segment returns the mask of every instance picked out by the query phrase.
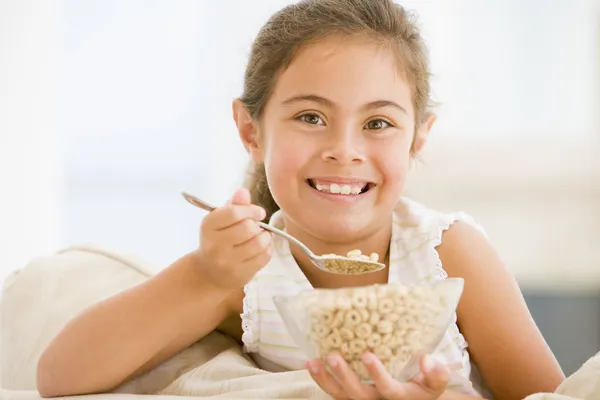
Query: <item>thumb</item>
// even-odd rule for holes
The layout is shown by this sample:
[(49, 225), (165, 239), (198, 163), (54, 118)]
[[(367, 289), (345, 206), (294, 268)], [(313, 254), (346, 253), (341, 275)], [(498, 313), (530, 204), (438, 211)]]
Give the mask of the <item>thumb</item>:
[(247, 205), (251, 204), (251, 198), (250, 194), (248, 190), (244, 188), (242, 188), (235, 191), (230, 200), (229, 203), (237, 205)]
[(419, 380), (422, 387), (431, 392), (437, 394), (441, 394), (447, 387), (449, 379), (449, 370), (435, 361), (431, 356), (427, 355), (421, 359), (421, 367), (422, 373)]

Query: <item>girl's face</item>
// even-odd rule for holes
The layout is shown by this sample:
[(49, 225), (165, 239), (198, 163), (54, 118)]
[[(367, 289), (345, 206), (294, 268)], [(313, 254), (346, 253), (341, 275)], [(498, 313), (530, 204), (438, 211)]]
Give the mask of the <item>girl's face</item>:
[[(260, 124), (255, 124), (255, 136), (241, 134), (255, 163), (264, 163), (271, 192), (275, 200), (284, 212), (288, 229), (298, 233), (303, 232), (328, 243), (352, 242), (383, 228), (389, 229), (391, 213), (402, 193), (411, 157), (411, 147), (415, 134), (415, 113), (411, 100), (411, 89), (400, 73), (393, 53), (371, 42), (334, 38), (328, 38), (306, 46), (296, 54), (291, 64), (279, 77)], [(423, 124), (428, 127), (419, 131), (422, 138), (430, 124)]]

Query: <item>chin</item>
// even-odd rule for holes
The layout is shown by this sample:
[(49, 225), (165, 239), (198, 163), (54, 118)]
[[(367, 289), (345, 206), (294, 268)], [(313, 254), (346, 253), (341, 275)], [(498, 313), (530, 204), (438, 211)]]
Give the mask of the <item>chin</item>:
[(324, 242), (333, 243), (350, 243), (359, 240), (367, 235), (373, 228), (370, 226), (368, 218), (353, 216), (328, 215), (322, 216), (318, 214), (304, 217), (298, 216), (291, 218), (293, 222), (297, 227)]

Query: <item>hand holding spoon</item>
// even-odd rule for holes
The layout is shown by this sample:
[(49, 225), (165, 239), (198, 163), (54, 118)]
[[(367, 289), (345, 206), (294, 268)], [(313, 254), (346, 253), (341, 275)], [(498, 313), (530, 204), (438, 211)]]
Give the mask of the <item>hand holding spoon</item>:
[[(348, 275), (355, 275), (376, 272), (386, 268), (385, 264), (377, 262), (345, 257), (336, 255), (318, 256), (312, 252), (309, 248), (297, 239), (287, 233), (262, 222), (256, 222), (260, 227), (272, 233), (280, 236), (297, 245), (301, 250), (305, 252), (315, 266), (320, 269), (328, 273)], [(182, 192), (183, 197), (191, 204), (207, 211), (211, 212), (217, 208), (193, 195), (186, 192)]]

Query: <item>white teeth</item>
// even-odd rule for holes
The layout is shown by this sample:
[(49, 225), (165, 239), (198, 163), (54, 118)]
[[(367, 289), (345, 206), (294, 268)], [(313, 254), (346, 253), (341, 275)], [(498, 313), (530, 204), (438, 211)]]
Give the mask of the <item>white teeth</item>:
[(336, 194), (349, 195), (357, 195), (362, 193), (362, 187), (345, 184), (339, 185), (341, 184), (332, 183), (331, 185), (327, 185), (315, 184), (315, 188), (320, 191), (328, 193)]
[(352, 190), (352, 188), (348, 185), (343, 185), (342, 187), (341, 185), (340, 193), (346, 195), (350, 194)]

